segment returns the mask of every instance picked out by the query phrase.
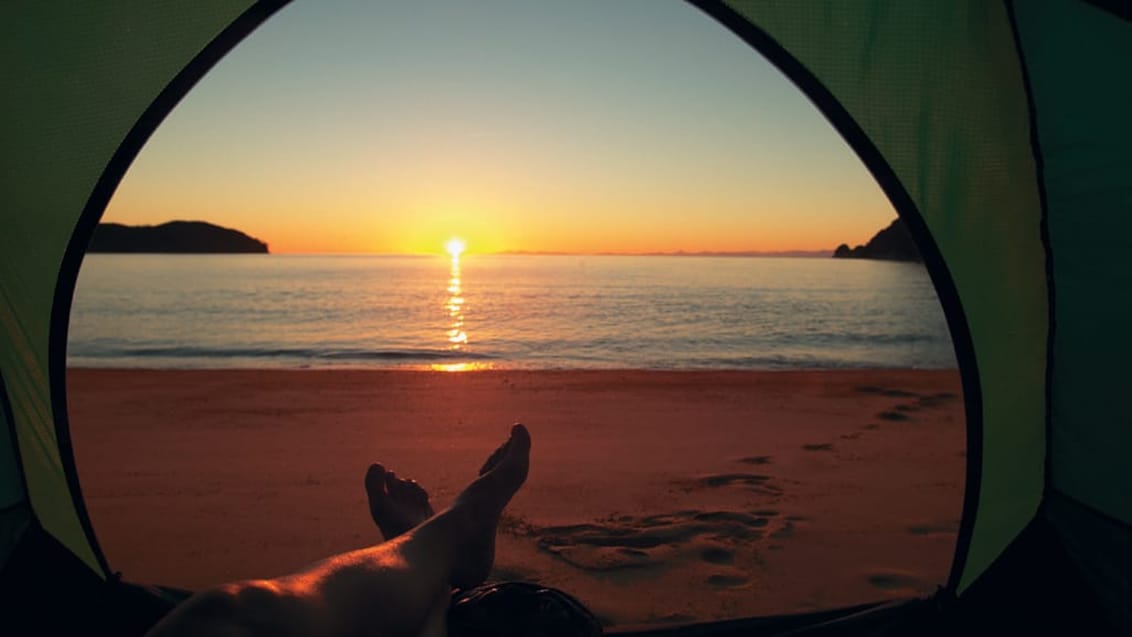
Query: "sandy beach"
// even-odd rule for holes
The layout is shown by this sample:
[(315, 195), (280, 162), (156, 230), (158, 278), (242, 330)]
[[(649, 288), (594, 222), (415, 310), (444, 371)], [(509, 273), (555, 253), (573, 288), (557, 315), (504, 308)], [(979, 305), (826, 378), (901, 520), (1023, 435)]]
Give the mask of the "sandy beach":
[(133, 581), (197, 588), (235, 579), (279, 575), (331, 554), (380, 541), (365, 504), (362, 476), (374, 460), (428, 487), (438, 508), (450, 502), (515, 421), (527, 424), (534, 439), (531, 476), (501, 521), (496, 578), (530, 580), (565, 589), (583, 600), (608, 625), (669, 623), (810, 610), (931, 592), (947, 578), (962, 503), (965, 437), (961, 389), (956, 371), (484, 371), (476, 372), (227, 370), (215, 371), (72, 369), (68, 389), (76, 459), (93, 524), (112, 568)]

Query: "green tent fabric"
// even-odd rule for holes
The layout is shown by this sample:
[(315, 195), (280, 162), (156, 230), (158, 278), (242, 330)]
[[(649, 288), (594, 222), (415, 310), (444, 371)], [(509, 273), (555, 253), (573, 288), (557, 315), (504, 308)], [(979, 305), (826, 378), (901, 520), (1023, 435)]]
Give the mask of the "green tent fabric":
[[(1132, 11), (1116, 0), (794, 1), (691, 1), (781, 68), (840, 131), (883, 187), (919, 244), (949, 320), (963, 379), (968, 421), (968, 474), (964, 513), (951, 576), (934, 599), (919, 604), (850, 609), (788, 618), (763, 618), (683, 629), (679, 634), (768, 634), (802, 628), (856, 634), (950, 628), (977, 633), (991, 611), (1007, 626), (1029, 612), (1033, 628), (1093, 620), (1105, 628), (1132, 631), (1124, 601), (1132, 596), (1132, 438), (1132, 412), (1119, 402), (1132, 352), (1132, 266), (1126, 265), (1121, 243), (1132, 229), (1132, 84), (1125, 79), (1132, 59)], [(110, 196), (141, 146), (172, 107), (218, 59), (280, 7), (284, 1), (119, 1), (111, 3), (10, 2), (0, 6), (0, 79), (7, 95), (0, 109), (0, 420), (6, 432), (0, 439), (0, 599), (16, 595), (31, 608), (87, 608), (121, 586), (102, 554), (85, 510), (68, 438), (65, 385), (66, 339), (71, 298), (83, 251)], [(142, 618), (129, 625), (139, 633), (154, 614), (121, 596), (105, 607)], [(61, 613), (55, 621), (91, 627), (81, 613)], [(1034, 612), (1008, 603), (1021, 595)], [(43, 587), (26, 584), (39, 574)]]
[(108, 168), (129, 161), (138, 148), (122, 147), (131, 137), (147, 137), (149, 132), (137, 130), (139, 121), (172, 80), (247, 8), (236, 3), (91, 3), (73, 7), (65, 3), (18, 2), (4, 5), (0, 33), (3, 45), (0, 78), (10, 99), (4, 100), (0, 147), (4, 148), (2, 178), (4, 232), (0, 239), (0, 319), (5, 329), (0, 366), (12, 411), (27, 495), (39, 523), (96, 571), (107, 572), (84, 517), (68, 455), (63, 374), (66, 322), (77, 254), (66, 255), (83, 212), (103, 208), (122, 173), (109, 177)]
[[(965, 586), (1001, 551), (1034, 514), (1042, 494), (1044, 406), (1032, 398), (1043, 393), (1047, 305), (1035, 164), (1030, 150), (1025, 93), (1005, 7), (998, 3), (917, 3), (912, 11), (908, 3), (831, 3), (820, 10), (782, 10), (774, 3), (736, 2), (735, 11), (772, 34), (842, 106), (895, 174), (881, 180), (906, 219), (920, 217), (943, 262), (932, 271), (939, 289), (956, 289), (949, 317), (958, 346), (972, 348), (958, 357), (967, 380), (965, 391), (971, 418), (996, 425), (983, 428), (979, 510), (972, 520), (977, 526), (960, 586)], [(957, 320), (969, 325), (971, 343), (962, 343), (954, 330)]]
[(1034, 115), (1042, 155), (1055, 295), (1051, 413), (1053, 447), (1048, 471), (1054, 488), (1125, 523), (1132, 524), (1132, 498), (1129, 493), (1127, 452), (1132, 446), (1132, 415), (1120, 411), (1110, 398), (1126, 392), (1128, 360), (1132, 360), (1132, 340), (1125, 335), (1132, 324), (1132, 275), (1125, 263), (1128, 214), (1132, 209), (1132, 176), (1128, 165), (1132, 152), (1132, 127), (1127, 110), (1132, 101), (1132, 84), (1117, 76), (1108, 76), (1093, 60), (1117, 60), (1122, 67), (1132, 61), (1132, 43), (1127, 22), (1120, 22), (1091, 7), (1072, 3), (1019, 3), (1017, 15), (1035, 102), (1041, 105)]

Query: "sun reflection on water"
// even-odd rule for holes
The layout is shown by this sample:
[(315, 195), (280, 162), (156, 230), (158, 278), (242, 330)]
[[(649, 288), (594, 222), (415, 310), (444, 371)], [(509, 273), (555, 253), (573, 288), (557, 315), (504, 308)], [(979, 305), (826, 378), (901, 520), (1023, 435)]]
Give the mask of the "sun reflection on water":
[(428, 369), (432, 371), (445, 372), (466, 372), (490, 370), (494, 368), (493, 364), (486, 362), (462, 362), (460, 363), (436, 363), (429, 365)]
[(447, 289), (448, 295), (445, 307), (449, 315), (449, 327), (447, 333), (448, 349), (455, 351), (460, 351), (467, 345), (468, 339), (465, 329), (465, 323), (463, 309), (465, 300), (462, 291), (460, 252), (451, 251), (451, 259), (450, 276)]
[[(448, 295), (443, 307), (448, 312), (448, 323), (446, 333), (446, 346), (449, 352), (460, 353), (465, 351), (469, 342), (465, 326), (465, 300), (463, 292), (461, 257), (466, 247), (465, 241), (454, 237), (446, 245), (446, 250), (450, 256), (450, 268), (446, 291)], [(436, 363), (428, 365), (428, 370), (444, 372), (466, 372), (493, 369), (492, 363), (471, 361), (470, 362)]]

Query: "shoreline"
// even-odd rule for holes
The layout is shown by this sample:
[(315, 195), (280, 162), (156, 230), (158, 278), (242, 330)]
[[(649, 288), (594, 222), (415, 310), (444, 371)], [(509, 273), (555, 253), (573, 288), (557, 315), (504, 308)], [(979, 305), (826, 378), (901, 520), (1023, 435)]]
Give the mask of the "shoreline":
[[(901, 371), (920, 372), (958, 372), (958, 367), (943, 367), (872, 366), (835, 368), (823, 367), (756, 368), (692, 367), (651, 368), (643, 367), (498, 367), (470, 370), (476, 372), (645, 372), (678, 373), (682, 372), (699, 373), (768, 373), (791, 372), (814, 373), (897, 372)], [(225, 371), (239, 372), (282, 371), (315, 372), (320, 371), (442, 371), (422, 367), (394, 366), (372, 367), (221, 367), (150, 367), (68, 365), (68, 371), (88, 372), (93, 371), (204, 371), (208, 372)]]
[(656, 625), (816, 609), (932, 592), (948, 575), (962, 503), (966, 443), (959, 373), (955, 370), (489, 370), (461, 373), (411, 373), (404, 369), (267, 369), (177, 370), (72, 368), (68, 370), (69, 406), (76, 461), (92, 522), (112, 567), (133, 581), (199, 588), (235, 579), (278, 575), (330, 554), (379, 541), (365, 508), (361, 479), (368, 462), (379, 461), (425, 485), (441, 508), (468, 482), (512, 421), (526, 422), (534, 438), (531, 476), (500, 522), (496, 578), (533, 580), (573, 593), (610, 625)]
[(683, 367), (677, 368), (615, 367), (496, 367), (480, 361), (393, 366), (268, 366), (196, 367), (136, 366), (67, 366), (67, 373), (167, 372), (172, 373), (275, 373), (279, 372), (312, 373), (408, 373), (452, 375), (503, 374), (629, 374), (688, 375), (711, 374), (727, 375), (770, 374), (888, 374), (906, 372), (936, 374), (959, 374), (959, 367), (878, 367), (813, 368), (801, 367), (764, 368)]

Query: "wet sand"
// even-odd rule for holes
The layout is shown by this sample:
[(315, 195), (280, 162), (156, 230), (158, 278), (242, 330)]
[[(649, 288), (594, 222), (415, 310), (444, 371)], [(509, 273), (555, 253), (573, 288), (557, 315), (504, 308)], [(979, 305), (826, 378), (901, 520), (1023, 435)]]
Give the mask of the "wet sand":
[(531, 476), (501, 523), (496, 577), (544, 582), (576, 594), (609, 625), (669, 623), (801, 611), (932, 592), (948, 575), (962, 502), (965, 438), (961, 391), (955, 371), (484, 371), (476, 372), (228, 370), (224, 371), (70, 370), (69, 400), (76, 459), (91, 517), (111, 567), (133, 581), (197, 588), (235, 579), (283, 574), (327, 555), (381, 540), (367, 513), (361, 478), (375, 459), (428, 487), (438, 508), (449, 502), (516, 421), (527, 424), (534, 439)]

